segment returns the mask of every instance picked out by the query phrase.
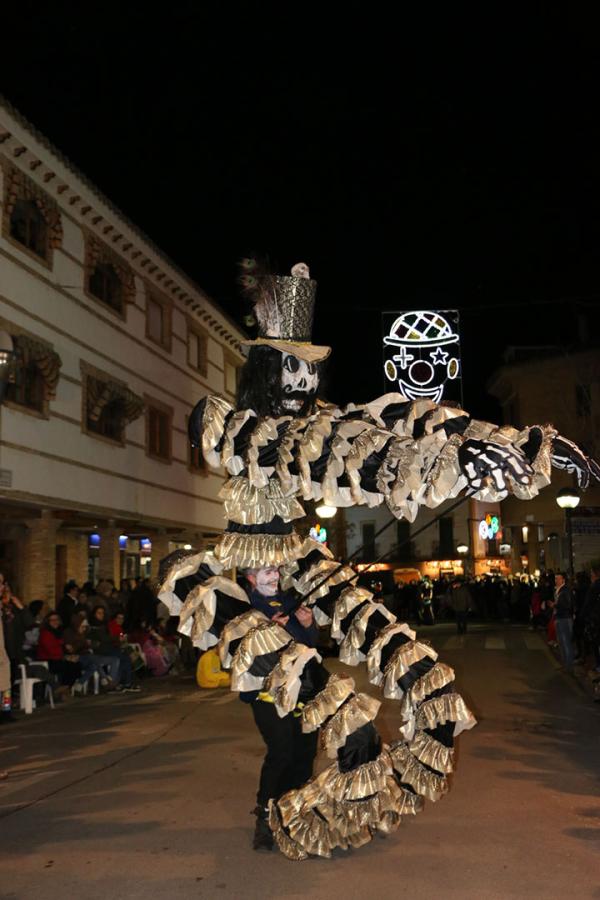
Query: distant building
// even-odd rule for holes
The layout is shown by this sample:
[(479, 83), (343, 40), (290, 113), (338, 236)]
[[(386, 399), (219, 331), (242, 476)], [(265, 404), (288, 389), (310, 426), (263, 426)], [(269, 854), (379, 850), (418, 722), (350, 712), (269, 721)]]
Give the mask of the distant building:
[[(552, 423), (560, 433), (579, 444), (590, 455), (600, 459), (600, 352), (597, 348), (581, 349), (567, 353), (557, 348), (526, 348), (512, 347), (507, 354), (507, 364), (496, 371), (488, 383), (488, 391), (501, 402), (505, 423), (519, 426)], [(520, 501), (511, 497), (501, 503), (503, 520), (509, 527), (513, 570), (533, 572), (537, 569), (568, 568), (568, 548), (565, 533), (565, 513), (556, 504), (556, 494), (560, 488), (573, 485), (573, 477), (554, 469), (552, 484), (531, 501)], [(580, 506), (572, 514), (574, 561), (575, 571), (583, 569), (594, 559), (600, 559), (600, 487), (596, 482), (581, 498)]]
[[(416, 521), (397, 520), (378, 537), (377, 533), (393, 518), (386, 505), (371, 509), (361, 506), (345, 510), (347, 526), (347, 553), (352, 555), (360, 551), (355, 559), (365, 567), (382, 557), (386, 557), (379, 566), (394, 572), (396, 580), (408, 581), (426, 575), (433, 579), (461, 574), (508, 574), (509, 568), (503, 545), (502, 521), (499, 504), (467, 500), (455, 510), (444, 514), (456, 501), (452, 499), (434, 510), (424, 507), (420, 509)], [(483, 536), (486, 516), (497, 519), (497, 530)], [(369, 572), (379, 570), (371, 567)]]
[(178, 544), (208, 545), (222, 528), (221, 475), (207, 472), (197, 454), (190, 452), (186, 434), (187, 416), (197, 400), (214, 391), (234, 399), (242, 333), (232, 321), (86, 178), (8, 104), (0, 101), (0, 329), (8, 333), (18, 354), (15, 383), (9, 385), (0, 412), (0, 569), (25, 600), (57, 598), (66, 579), (111, 578), (156, 573), (158, 560)]

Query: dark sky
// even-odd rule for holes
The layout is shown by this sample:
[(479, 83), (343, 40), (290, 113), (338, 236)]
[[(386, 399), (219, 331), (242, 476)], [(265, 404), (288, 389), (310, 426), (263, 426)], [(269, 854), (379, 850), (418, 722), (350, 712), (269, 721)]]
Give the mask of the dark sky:
[[(371, 3), (319, 4), (171, 2), (154, 14), (150, 3), (14, 4), (2, 13), (1, 92), (239, 322), (245, 311), (235, 287), (235, 260), (248, 251), (266, 252), (281, 272), (302, 258), (320, 283), (314, 341), (334, 345), (329, 394), (336, 401), (365, 400), (381, 393), (380, 310), (426, 306), (461, 308), (465, 404), (477, 415), (498, 416), (483, 387), (507, 344), (574, 344), (579, 314), (598, 320), (600, 269), (599, 59), (594, 21), (527, 3), (509, 17), (506, 4), (486, 5), (485, 20), (474, 7), (455, 4), (442, 16), (435, 4), (421, 5), (421, 21), (391, 18), (390, 5)], [(337, 14), (325, 22), (323, 9)]]

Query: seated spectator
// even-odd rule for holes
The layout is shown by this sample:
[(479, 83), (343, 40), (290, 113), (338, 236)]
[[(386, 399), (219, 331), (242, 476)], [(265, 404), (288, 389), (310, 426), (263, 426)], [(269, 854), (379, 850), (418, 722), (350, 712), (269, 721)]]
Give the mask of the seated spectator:
[(130, 631), (128, 635), (130, 642), (139, 644), (145, 657), (147, 667), (151, 674), (158, 677), (167, 674), (169, 666), (165, 657), (161, 650), (162, 637), (149, 626), (145, 619), (142, 619), (137, 628)]
[(82, 670), (79, 662), (72, 659), (66, 658), (62, 622), (57, 612), (51, 611), (41, 629), (37, 650), (37, 660), (46, 661), (50, 670), (56, 677), (61, 686), (70, 688), (82, 675)]
[(23, 651), (27, 657), (34, 657), (42, 624), (49, 611), (48, 606), (43, 600), (35, 600), (28, 604), (28, 610), (32, 620), (30, 627), (26, 631), (23, 646)]
[(218, 654), (213, 647), (202, 654), (197, 665), (196, 679), (199, 687), (208, 689), (212, 689), (220, 687), (229, 687), (230, 683), (230, 675), (222, 670), (220, 660)]
[(120, 648), (112, 637), (108, 627), (106, 611), (103, 605), (96, 605), (92, 611), (89, 622), (89, 637), (93, 652), (101, 656), (116, 657), (120, 660), (120, 683), (121, 689), (131, 692), (139, 692), (140, 688), (133, 681), (133, 669), (129, 655)]
[(108, 623), (108, 630), (114, 642), (116, 642), (116, 646), (120, 646), (118, 642), (122, 642), (126, 640), (127, 636), (124, 630), (124, 621), (125, 617), (123, 612), (118, 611), (112, 619)]
[(71, 620), (70, 627), (64, 631), (63, 637), (65, 642), (65, 648), (69, 654), (77, 655), (82, 669), (82, 676), (75, 684), (75, 693), (81, 693), (85, 684), (92, 676), (94, 672), (98, 672), (100, 678), (106, 680), (105, 669), (108, 670), (108, 679), (106, 685), (109, 689), (116, 689), (119, 683), (120, 661), (117, 656), (94, 654), (91, 647), (91, 642), (87, 636), (88, 624), (83, 613), (75, 613)]

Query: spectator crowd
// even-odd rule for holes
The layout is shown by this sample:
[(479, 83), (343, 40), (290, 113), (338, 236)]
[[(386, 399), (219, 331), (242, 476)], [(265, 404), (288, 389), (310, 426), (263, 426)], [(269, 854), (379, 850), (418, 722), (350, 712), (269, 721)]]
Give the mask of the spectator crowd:
[(184, 666), (196, 661), (191, 646), (176, 631), (178, 620), (169, 618), (168, 610), (159, 603), (148, 580), (123, 580), (118, 590), (110, 580), (102, 580), (94, 587), (90, 581), (80, 587), (72, 580), (65, 585), (64, 593), (54, 610), (40, 599), (24, 604), (0, 573), (0, 671), (1, 723), (13, 720), (12, 711), (20, 692), (16, 689), (23, 676), (38, 679), (36, 702), (43, 702), (49, 684), (53, 698), (59, 700), (71, 696), (86, 694), (91, 680), (104, 692), (140, 692), (139, 679), (145, 676), (161, 676), (182, 671)]

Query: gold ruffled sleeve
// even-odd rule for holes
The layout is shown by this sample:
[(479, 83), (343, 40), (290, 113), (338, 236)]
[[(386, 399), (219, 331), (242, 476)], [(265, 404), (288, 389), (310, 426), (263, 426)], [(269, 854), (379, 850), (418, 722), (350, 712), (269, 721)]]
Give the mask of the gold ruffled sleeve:
[(412, 665), (427, 657), (435, 661), (438, 655), (429, 645), (418, 641), (412, 641), (396, 649), (387, 664), (384, 671), (384, 697), (391, 699), (401, 699), (404, 693), (398, 682), (408, 671)]
[(172, 615), (179, 615), (183, 604), (174, 591), (176, 583), (179, 579), (194, 575), (202, 565), (206, 565), (218, 576), (224, 568), (216, 558), (212, 551), (203, 551), (195, 553), (188, 551), (179, 551), (170, 555), (167, 559), (174, 559), (158, 586), (158, 599), (165, 603)]
[(223, 669), (230, 669), (232, 662), (232, 657), (229, 650), (231, 643), (242, 638), (252, 629), (259, 625), (270, 621), (266, 615), (257, 609), (251, 608), (247, 612), (233, 619), (226, 624), (222, 632), (218, 647), (219, 655)]
[(341, 630), (341, 624), (346, 617), (357, 607), (363, 603), (372, 599), (373, 594), (364, 588), (353, 586), (343, 590), (335, 604), (332, 620), (331, 631), (331, 636), (334, 640), (339, 641), (343, 639), (344, 634)]
[(285, 522), (289, 522), (304, 516), (305, 512), (302, 506), (296, 498), (294, 492), (284, 492), (278, 479), (270, 479), (265, 487), (257, 488), (250, 483), (247, 478), (239, 476), (231, 478), (224, 484), (219, 493), (220, 498), (224, 503), (226, 519), (242, 525), (257, 525), (271, 522), (277, 515)]
[(224, 437), (225, 429), (228, 418), (233, 412), (233, 406), (221, 397), (213, 395), (207, 398), (202, 421), (202, 454), (207, 463), (214, 468), (219, 468), (221, 464), (221, 455), (216, 449)]
[(381, 705), (379, 700), (362, 693), (352, 697), (340, 707), (322, 729), (320, 734), (321, 746), (328, 757), (335, 758), (338, 749), (345, 744), (348, 736), (366, 724), (373, 721), (376, 717)]
[(424, 702), (419, 708), (416, 714), (416, 727), (420, 729), (432, 730), (439, 725), (448, 722), (455, 722), (454, 736), (473, 727), (476, 723), (476, 719), (466, 705), (460, 694), (456, 693), (448, 693)]
[(370, 618), (374, 613), (379, 612), (392, 625), (395, 621), (395, 617), (383, 604), (372, 602), (367, 606), (363, 607), (354, 617), (345, 637), (340, 645), (339, 658), (342, 663), (353, 666), (358, 664), (367, 658), (360, 648), (365, 642), (367, 625)]
[(389, 750), (394, 768), (400, 777), (401, 781), (407, 784), (420, 796), (433, 802), (437, 801), (448, 789), (447, 779), (430, 771), (415, 758), (408, 749), (405, 743), (401, 741), (391, 745)]
[(249, 671), (256, 657), (277, 651), (291, 642), (291, 637), (285, 629), (275, 622), (270, 621), (261, 624), (250, 630), (241, 641), (232, 660), (231, 673), (231, 691), (246, 691), (261, 690), (264, 685), (264, 676), (252, 676)]
[(354, 691), (354, 680), (348, 676), (337, 674), (332, 674), (329, 679), (324, 689), (312, 700), (305, 705), (302, 715), (302, 730), (308, 733), (316, 730), (331, 716), (335, 713)]
[(377, 685), (381, 685), (383, 681), (383, 674), (380, 668), (382, 651), (392, 638), (397, 634), (404, 634), (409, 640), (414, 641), (416, 637), (416, 633), (405, 623), (400, 623), (394, 622), (381, 629), (372, 644), (367, 655), (367, 670), (370, 683)]

